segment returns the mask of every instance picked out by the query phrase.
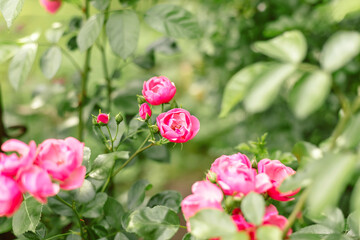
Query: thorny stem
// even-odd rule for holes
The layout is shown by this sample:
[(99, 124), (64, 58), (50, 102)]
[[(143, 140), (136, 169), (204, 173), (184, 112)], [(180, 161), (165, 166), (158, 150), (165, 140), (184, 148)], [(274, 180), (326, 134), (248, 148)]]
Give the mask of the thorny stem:
[(152, 143), (144, 147), (144, 146), (150, 137), (151, 135), (150, 133), (145, 139), (144, 141), (139, 147), (129, 158), (125, 163), (116, 170), (113, 172), (112, 177), (116, 176), (116, 174), (120, 172), (127, 164), (131, 162), (131, 160), (137, 156), (138, 154), (147, 149), (155, 145), (156, 144)]

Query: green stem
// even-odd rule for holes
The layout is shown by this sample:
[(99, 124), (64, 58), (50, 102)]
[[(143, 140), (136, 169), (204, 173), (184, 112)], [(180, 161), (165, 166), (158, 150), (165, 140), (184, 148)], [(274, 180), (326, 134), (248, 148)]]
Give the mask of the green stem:
[(80, 234), (82, 239), (86, 239), (84, 233), (82, 225), (81, 217), (80, 216), (76, 209), (75, 203), (73, 203), (73, 205), (70, 204), (60, 197), (61, 196), (55, 195), (55, 198), (65, 205), (72, 209), (72, 210), (74, 213), (78, 221), (80, 230)]
[(309, 193), (309, 188), (306, 188), (302, 193), (292, 212), (289, 217), (287, 222), (283, 230), (283, 239), (285, 239), (289, 230), (296, 220), (299, 213), (303, 207)]
[(145, 147), (144, 146), (148, 140), (151, 135), (150, 133), (145, 139), (144, 141), (134, 153), (135, 154), (132, 154), (126, 162), (116, 170), (114, 172), (112, 175), (112, 177), (116, 176), (116, 174), (120, 172), (127, 164), (131, 162), (131, 160), (137, 156), (138, 154), (147, 149), (153, 146), (155, 144), (153, 143), (152, 143)]
[[(64, 236), (75, 234), (77, 233), (75, 232), (70, 232), (66, 233), (60, 234), (44, 239), (46, 240), (49, 240), (58, 238)], [(79, 234), (78, 232), (77, 234)]]
[[(80, 141), (83, 141), (84, 133), (84, 129), (83, 114), (86, 97), (87, 93), (86, 90), (87, 82), (89, 77), (90, 65), (91, 54), (92, 46), (90, 46), (87, 50), (86, 52), (84, 66), (81, 83), (81, 93), (79, 99), (79, 103), (78, 116), (79, 120), (78, 137)], [(85, 16), (86, 20), (89, 18), (90, 12), (89, 0), (85, 0)]]
[(2, 95), (1, 84), (0, 86), (0, 144), (2, 144), (4, 139), (6, 139), (8, 136), (5, 129), (5, 125), (3, 119), (3, 110)]
[(113, 145), (114, 141), (113, 139), (109, 128), (107, 124), (106, 127), (108, 131), (109, 137), (111, 142), (111, 146), (110, 150), (112, 153), (114, 149)]
[(78, 71), (79, 71), (82, 76), (83, 72), (81, 68), (74, 58), (70, 55), (72, 54), (67, 53), (69, 52), (64, 49), (65, 48), (60, 47), (61, 50), (64, 54), (69, 60), (77, 70)]
[(99, 131), (104, 139), (105, 146), (110, 150), (110, 145), (109, 147), (107, 143), (108, 141), (106, 137), (101, 129), (101, 127), (99, 126), (97, 126), (99, 130)]

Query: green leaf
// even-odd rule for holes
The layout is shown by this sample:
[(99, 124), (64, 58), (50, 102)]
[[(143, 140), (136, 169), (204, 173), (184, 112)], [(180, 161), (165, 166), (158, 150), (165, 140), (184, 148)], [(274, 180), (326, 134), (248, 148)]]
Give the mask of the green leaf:
[(60, 48), (57, 46), (52, 46), (45, 51), (40, 60), (40, 66), (41, 70), (46, 78), (50, 79), (53, 78), (60, 67), (62, 58), (62, 54)]
[(90, 2), (94, 7), (100, 11), (103, 11), (104, 10), (109, 6), (110, 0), (91, 0)]
[(292, 152), (296, 157), (299, 163), (304, 166), (305, 165), (302, 163), (306, 163), (311, 161), (311, 159), (318, 159), (322, 158), (323, 154), (322, 150), (317, 147), (317, 146), (305, 141), (300, 141), (295, 144), (292, 150)]
[(114, 240), (129, 240), (129, 238), (124, 234), (120, 232), (119, 232), (115, 235)]
[(342, 153), (340, 154), (329, 154), (325, 156), (322, 160), (320, 160), (323, 166), (317, 174), (312, 185), (310, 189), (309, 195), (307, 203), (308, 209), (308, 216), (317, 218), (321, 213), (326, 211), (334, 207), (341, 195), (353, 173), (356, 161), (356, 156), (348, 153)]
[(22, 84), (29, 74), (34, 61), (37, 49), (37, 44), (31, 43), (22, 46), (20, 50), (16, 53), (14, 57), (10, 63), (8, 76), (11, 84), (14, 89), (17, 90), (20, 84)]
[(170, 162), (170, 154), (168, 149), (165, 145), (162, 145), (158, 146), (154, 146), (149, 149), (144, 153), (148, 159), (150, 159), (157, 162), (168, 163)]
[(149, 190), (153, 187), (152, 186), (147, 180), (139, 180), (133, 184), (128, 193), (128, 197), (127, 204), (129, 210), (133, 210), (142, 204), (145, 198), (145, 191)]
[(203, 209), (196, 213), (194, 216), (190, 217), (191, 233), (196, 237), (202, 239), (206, 239), (220, 237), (227, 239), (231, 238), (237, 231), (236, 227), (230, 216), (224, 212), (217, 209)]
[(47, 30), (45, 33), (46, 39), (51, 43), (56, 44), (60, 39), (63, 35), (64, 33), (64, 29), (61, 27), (55, 27), (57, 28), (52, 28)]
[(296, 82), (290, 93), (289, 100), (290, 105), (293, 111), (298, 118), (303, 119), (310, 115), (322, 106), (326, 99), (330, 91), (332, 82), (331, 81), (331, 76), (325, 72), (321, 71), (317, 71), (305, 76)]
[(184, 236), (182, 239), (183, 240), (197, 240), (197, 238), (195, 238), (195, 237), (190, 234), (192, 233), (188, 233), (185, 235)]
[(145, 17), (145, 22), (150, 26), (156, 30), (160, 32), (168, 35), (175, 38), (195, 38), (199, 36), (200, 29), (198, 25), (197, 21), (193, 15), (189, 12), (183, 8), (179, 6), (167, 4), (160, 4), (153, 7), (146, 12)]
[(270, 57), (284, 62), (295, 63), (300, 63), (304, 58), (306, 54), (307, 49), (307, 45), (306, 40), (302, 33), (299, 31), (296, 30), (292, 31), (288, 31), (277, 37), (267, 41), (261, 41), (254, 43), (253, 47), (254, 51), (259, 52)]
[(42, 209), (42, 204), (38, 202), (38, 201), (31, 197), (26, 197), (28, 198), (25, 198), (21, 205), (20, 209), (14, 214), (12, 222), (13, 229), (14, 235), (18, 236), (28, 231), (30, 231), (35, 232), (36, 228), (40, 221)]
[(256, 233), (256, 238), (259, 240), (282, 240), (282, 231), (276, 226), (265, 226), (267, 225), (257, 228)]
[(114, 165), (116, 159), (127, 159), (129, 156), (129, 152), (125, 151), (119, 151), (121, 152), (116, 152), (105, 154), (98, 155), (96, 159), (94, 161), (92, 165), (92, 169), (89, 175), (91, 177), (99, 180), (106, 179), (110, 173), (110, 172)]
[(23, 6), (24, 0), (1, 0), (0, 3), (0, 11), (2, 14), (7, 24), (7, 27), (10, 28), (14, 20), (19, 14), (21, 11)]
[(14, 56), (17, 51), (18, 51), (19, 47), (17, 45), (9, 44), (1, 44), (0, 47), (0, 64), (5, 62)]
[(90, 162), (91, 150), (90, 148), (85, 146), (84, 148), (83, 155), (83, 160), (82, 165), (86, 167), (87, 172), (89, 172), (91, 170), (91, 166), (92, 167)]
[(347, 224), (352, 233), (357, 237), (360, 237), (360, 216), (359, 212), (353, 212), (348, 216), (347, 220)]
[(146, 240), (164, 240), (171, 239), (172, 237), (177, 231), (179, 227), (179, 218), (175, 212), (166, 207), (162, 206), (157, 206), (153, 208), (148, 208), (148, 207), (141, 209), (137, 210), (130, 214), (127, 220), (127, 224), (126, 230), (129, 232), (133, 232), (142, 237)]
[(334, 230), (335, 232), (342, 233), (345, 227), (345, 221), (344, 216), (342, 212), (339, 208), (335, 208), (325, 212), (318, 218), (320, 219), (310, 219), (312, 220), (316, 223), (320, 224)]
[(322, 51), (320, 58), (320, 64), (324, 70), (329, 72), (333, 72), (339, 69), (349, 62), (354, 57), (359, 54), (360, 50), (360, 35), (358, 32), (350, 31), (341, 31), (336, 33), (332, 36), (330, 38), (325, 44)]
[(265, 211), (265, 202), (263, 197), (259, 194), (252, 192), (245, 196), (241, 203), (241, 209), (243, 214), (247, 221), (256, 225), (258, 225), (262, 224)]
[(171, 190), (166, 190), (151, 197), (147, 205), (147, 206), (152, 208), (153, 207), (158, 205), (162, 205), (167, 207), (174, 211), (175, 212), (179, 212), (180, 205), (182, 200), (182, 198), (181, 194), (175, 191)]
[(102, 14), (98, 14), (89, 18), (84, 24), (81, 28), (77, 37), (77, 44), (81, 52), (86, 50), (94, 44), (96, 40), (99, 35), (103, 25), (104, 19), (104, 15)]
[[(54, 197), (50, 197), (49, 199), (48, 197), (48, 205), (54, 213), (64, 216), (73, 216), (74, 214), (71, 208), (66, 205), (58, 200)], [(62, 199), (69, 203), (70, 203), (74, 200), (73, 199), (69, 192), (64, 191), (60, 191), (58, 194)]]
[(248, 66), (242, 69), (234, 75), (230, 79), (225, 88), (222, 101), (220, 117), (224, 117), (227, 116), (231, 109), (243, 99), (247, 93), (253, 82), (265, 71), (269, 69), (269, 64), (261, 62), (260, 63), (256, 63)]
[(0, 234), (5, 233), (10, 231), (12, 227), (12, 218), (2, 217), (0, 219)]
[[(360, 179), (359, 177), (356, 183), (352, 192), (350, 206), (352, 211), (356, 211), (356, 212), (360, 213)], [(359, 216), (360, 218), (360, 215)]]
[(124, 210), (122, 206), (116, 199), (109, 197), (108, 198), (104, 206), (104, 212), (106, 221), (110, 224), (109, 225), (118, 230), (121, 230), (122, 228), (122, 220), (121, 220), (124, 213)]
[(91, 182), (86, 179), (85, 179), (81, 187), (77, 189), (74, 190), (75, 195), (74, 196), (75, 201), (79, 202), (80, 203), (87, 203), (91, 201), (95, 198), (96, 193), (95, 188)]
[(283, 82), (296, 70), (295, 66), (290, 64), (269, 64), (270, 68), (261, 75), (253, 85), (245, 97), (244, 101), (245, 109), (249, 112), (254, 113), (263, 111), (267, 109), (273, 102), (276, 98), (279, 92)]
[(124, 59), (128, 58), (135, 50), (137, 46), (139, 35), (140, 24), (136, 13), (130, 10), (123, 10), (112, 14), (106, 24), (106, 30), (110, 45), (113, 52)]
[(360, 140), (360, 135), (359, 137), (358, 131), (360, 131), (360, 113), (357, 114), (352, 116), (351, 116), (350, 120), (342, 134), (337, 138), (336, 143), (339, 147), (346, 148), (351, 148), (355, 147), (359, 144)]
[(95, 199), (86, 205), (83, 214), (83, 216), (87, 218), (96, 218), (102, 215), (104, 210), (104, 205), (106, 202), (108, 197), (106, 193), (101, 192), (97, 194), (96, 195)]

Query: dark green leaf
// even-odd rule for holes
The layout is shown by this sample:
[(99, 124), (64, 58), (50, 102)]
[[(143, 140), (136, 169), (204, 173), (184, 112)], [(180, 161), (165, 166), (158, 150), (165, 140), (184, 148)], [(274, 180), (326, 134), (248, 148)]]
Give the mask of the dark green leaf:
[(26, 232), (22, 235), (25, 237), (30, 240), (40, 240), (39, 236), (36, 234), (32, 232)]
[(154, 67), (155, 65), (155, 58), (154, 51), (150, 51), (145, 54), (146, 55), (139, 56), (134, 59), (134, 63), (140, 67), (146, 69), (150, 69)]
[(174, 212), (178, 212), (179, 210), (180, 204), (182, 200), (182, 198), (181, 194), (175, 191), (171, 190), (167, 190), (157, 194), (151, 197), (147, 205), (147, 206), (152, 208), (153, 207), (158, 205), (162, 205), (167, 207), (173, 210)]
[[(48, 205), (54, 213), (65, 216), (73, 216), (74, 214), (71, 208), (66, 205), (58, 200), (54, 197), (50, 197), (52, 198), (48, 198)], [(73, 199), (70, 194), (69, 192), (62, 191), (57, 194), (62, 198), (62, 199), (69, 203), (72, 203)]]
[(101, 192), (97, 194), (96, 195), (95, 199), (85, 206), (84, 213), (83, 211), (83, 216), (89, 218), (96, 218), (102, 215), (104, 210), (104, 205), (106, 202), (108, 197), (106, 193)]
[(153, 187), (152, 186), (148, 181), (144, 180), (139, 180), (133, 184), (128, 193), (128, 197), (127, 204), (129, 210), (133, 210), (142, 204), (145, 198), (145, 191), (149, 190)]
[(91, 0), (90, 2), (94, 7), (100, 11), (103, 11), (104, 10), (109, 6), (110, 0)]
[(342, 31), (336, 33), (332, 36), (330, 38), (325, 44), (322, 51), (321, 55), (320, 60), (321, 65), (324, 70), (329, 72), (333, 72), (344, 66), (347, 63), (354, 57), (359, 54), (360, 50), (360, 34), (357, 32), (346, 31)]
[(53, 78), (60, 67), (62, 58), (62, 53), (59, 47), (55, 46), (52, 46), (45, 51), (40, 60), (40, 67), (45, 77), (49, 79)]
[(10, 28), (14, 20), (19, 14), (21, 11), (23, 6), (24, 0), (1, 0), (0, 3), (0, 11), (2, 14), (7, 24), (7, 27)]
[(84, 51), (94, 44), (96, 40), (99, 35), (103, 25), (104, 19), (104, 15), (102, 14), (98, 14), (89, 18), (84, 24), (81, 28), (77, 37), (77, 44), (80, 50), (80, 51)]
[(12, 227), (12, 218), (2, 217), (0, 219), (0, 234), (10, 231)]
[(256, 231), (256, 238), (259, 240), (282, 240), (282, 232), (279, 227), (275, 226), (265, 226), (267, 225), (259, 227)]
[(316, 225), (311, 225), (303, 228), (299, 230), (291, 235), (291, 239), (301, 240), (301, 239), (305, 240), (306, 239), (312, 240), (313, 238), (315, 240), (320, 239), (318, 240), (324, 239), (325, 236), (335, 233), (333, 229), (327, 227), (319, 224), (314, 224)]
[(253, 82), (260, 76), (260, 74), (269, 69), (269, 64), (261, 62), (260, 63), (256, 63), (248, 66), (242, 69), (233, 76), (231, 78), (227, 84), (225, 88), (222, 101), (220, 117), (223, 117), (227, 116), (231, 109), (237, 104), (244, 98)]
[(183, 240), (196, 240), (198, 239), (190, 234), (192, 233), (188, 233), (185, 235), (184, 236), (182, 239)]
[(96, 193), (95, 188), (92, 184), (91, 182), (86, 179), (85, 179), (81, 187), (77, 189), (74, 190), (75, 195), (74, 196), (75, 201), (79, 202), (80, 203), (87, 203), (91, 201), (95, 198)]
[(161, 53), (167, 55), (171, 55), (180, 51), (180, 50), (175, 40), (167, 37), (164, 37), (154, 42), (147, 48), (147, 52), (151, 52), (152, 51)]
[(265, 202), (263, 197), (259, 194), (252, 192), (245, 196), (241, 203), (241, 209), (243, 214), (247, 221), (256, 225), (258, 225), (262, 224), (263, 218), (265, 211)]
[(323, 71), (315, 71), (296, 82), (290, 93), (289, 100), (290, 105), (293, 111), (298, 118), (303, 119), (321, 107), (325, 101), (330, 91), (331, 87), (331, 76)]
[(92, 169), (89, 175), (91, 177), (99, 180), (106, 179), (110, 173), (110, 172), (114, 165), (116, 159), (127, 159), (129, 156), (129, 152), (125, 151), (121, 151), (119, 152), (115, 152), (106, 154), (102, 154), (97, 157), (94, 161), (92, 165)]
[(0, 64), (5, 62), (14, 56), (17, 51), (18, 51), (19, 47), (17, 45), (7, 44), (1, 44), (0, 47)]
[(37, 44), (31, 43), (22, 46), (20, 50), (16, 53), (14, 57), (10, 63), (8, 76), (11, 84), (16, 91), (21, 83), (22, 84), (29, 74), (34, 61), (37, 49)]
[(124, 213), (124, 210), (122, 206), (116, 199), (109, 197), (108, 198), (104, 206), (104, 212), (106, 221), (110, 224), (110, 226), (118, 230), (120, 230), (122, 229), (122, 225), (121, 220)]
[(133, 232), (142, 237), (146, 240), (164, 240), (171, 239), (172, 237), (177, 231), (179, 227), (179, 218), (175, 212), (166, 207), (162, 206), (157, 206), (153, 208), (148, 208), (148, 207), (141, 209), (137, 210), (130, 214), (127, 220), (127, 224), (126, 230), (129, 232)]
[(235, 225), (230, 216), (224, 212), (217, 209), (203, 209), (196, 213), (194, 216), (190, 217), (191, 233), (196, 237), (202, 239), (206, 239), (218, 237), (221, 237), (225, 239), (231, 239), (237, 230)]
[(161, 4), (153, 7), (146, 12), (145, 17), (145, 22), (150, 26), (156, 30), (172, 37), (179, 38), (195, 38), (199, 36), (200, 29), (197, 22), (195, 18), (191, 13), (179, 6), (167, 4)]
[(110, 45), (113, 52), (124, 59), (128, 58), (135, 50), (137, 46), (139, 35), (139, 30), (140, 26), (138, 18), (135, 12), (128, 10), (122, 10), (111, 15), (106, 25), (106, 30)]
[(162, 146), (156, 146), (152, 147), (145, 152), (146, 157), (154, 161), (165, 163), (169, 163), (170, 161), (170, 154), (168, 148), (164, 145), (160, 145)]
[(18, 236), (28, 231), (30, 231), (35, 232), (36, 228), (40, 221), (42, 209), (42, 204), (38, 202), (38, 201), (31, 197), (26, 197), (23, 201), (19, 210), (14, 214), (12, 223), (14, 235)]
[(284, 81), (296, 70), (295, 66), (290, 64), (269, 64), (270, 68), (259, 77), (253, 85), (245, 97), (244, 102), (245, 107), (248, 112), (254, 113), (263, 111), (267, 109), (273, 102), (276, 98)]
[(306, 54), (307, 48), (306, 39), (300, 31), (295, 30), (293, 31), (286, 32), (279, 36), (270, 40), (266, 41), (261, 41), (257, 42), (253, 45), (253, 49), (256, 51), (281, 61), (292, 63), (300, 63), (304, 58)]
[(77, 41), (77, 37), (76, 35), (72, 37), (68, 40), (67, 45), (68, 49), (72, 51), (76, 50), (78, 48)]

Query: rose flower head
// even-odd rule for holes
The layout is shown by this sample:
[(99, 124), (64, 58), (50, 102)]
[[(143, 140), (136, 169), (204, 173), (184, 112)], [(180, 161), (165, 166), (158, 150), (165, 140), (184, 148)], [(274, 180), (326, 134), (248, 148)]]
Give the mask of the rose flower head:
[(56, 13), (60, 7), (62, 3), (62, 1), (60, 0), (40, 0), (40, 4), (44, 7), (46, 11), (52, 14)]
[(163, 76), (158, 76), (160, 77), (154, 77), (144, 82), (143, 87), (142, 93), (144, 97), (147, 102), (153, 105), (159, 105), (161, 104), (170, 102), (174, 96), (176, 92), (176, 88), (174, 83), (172, 82), (167, 78)]

